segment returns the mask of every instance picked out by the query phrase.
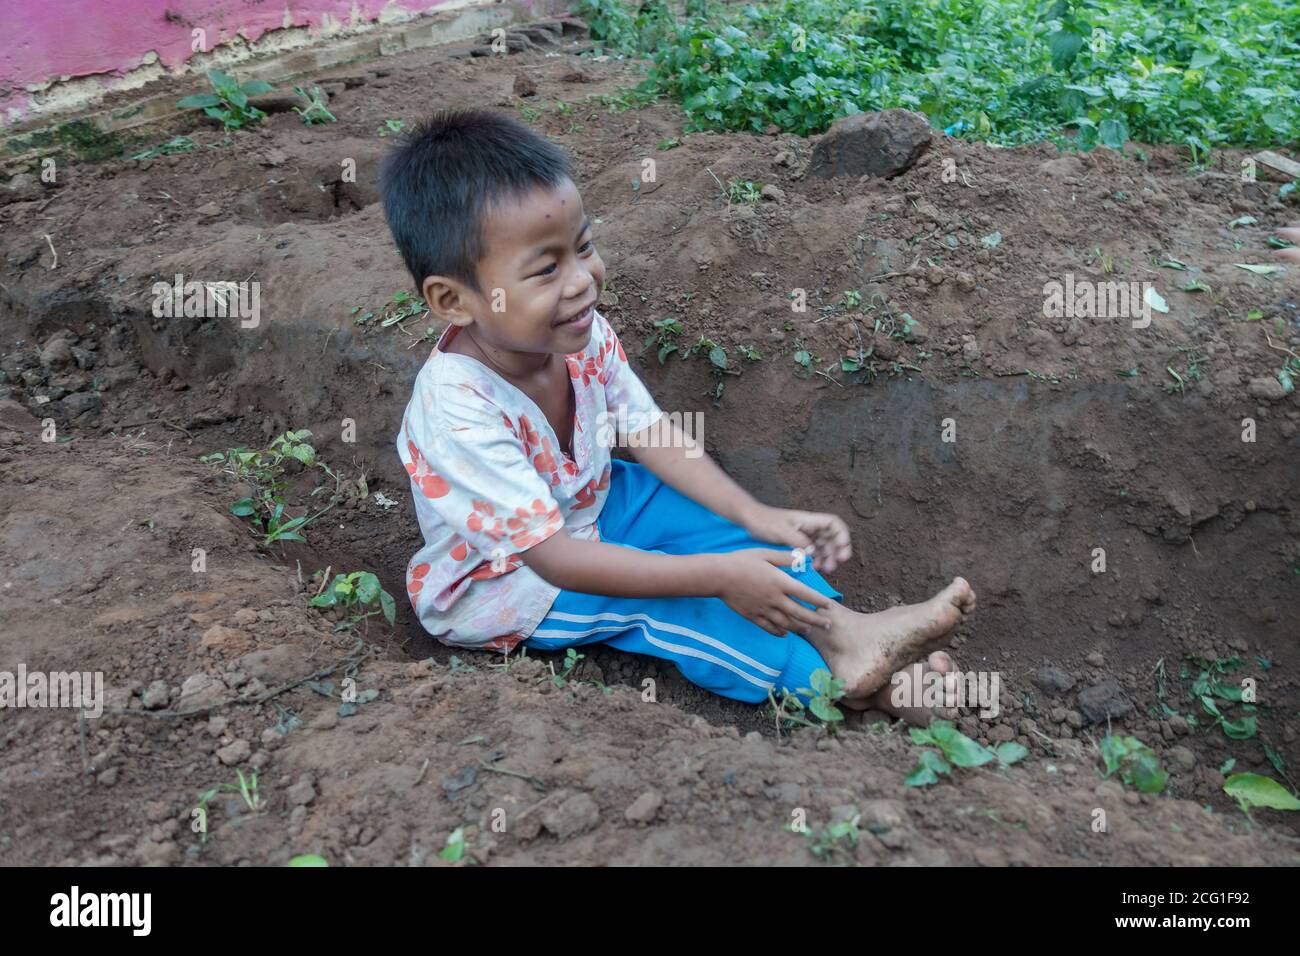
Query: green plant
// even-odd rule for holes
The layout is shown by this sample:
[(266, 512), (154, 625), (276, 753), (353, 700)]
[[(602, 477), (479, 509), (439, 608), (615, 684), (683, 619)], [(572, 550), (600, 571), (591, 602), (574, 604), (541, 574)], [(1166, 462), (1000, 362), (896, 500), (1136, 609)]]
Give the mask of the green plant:
[(271, 490), (277, 490), (284, 487), (285, 463), (291, 459), (309, 467), (317, 464), (314, 447), (305, 441), (312, 436), (311, 430), (287, 431), (273, 439), (266, 450), (251, 450), (243, 446), (199, 457), (201, 463), (217, 466), (237, 480), (248, 481)]
[(845, 696), (845, 682), (832, 676), (831, 672), (820, 667), (810, 675), (811, 688), (799, 688), (798, 692), (809, 697), (808, 710), (821, 721), (831, 724), (845, 720), (842, 712), (835, 703)]
[(214, 786), (201, 793), (199, 799), (200, 806), (206, 811), (207, 805), (221, 792), (234, 792), (239, 794), (250, 812), (258, 812), (262, 806), (262, 800), (259, 790), (257, 773), (251, 773), (246, 777), (241, 770), (236, 769), (237, 779), (235, 783), (222, 783)]
[(758, 202), (761, 197), (761, 186), (751, 181), (733, 180), (727, 182), (726, 192), (729, 203), (751, 203)]
[[(365, 497), (368, 493), (363, 472), (356, 481), (346, 479), (317, 458), (314, 447), (305, 440), (313, 434), (308, 430), (287, 431), (274, 439), (266, 449), (259, 450), (240, 447), (201, 456), (199, 461), (217, 467), (235, 479), (253, 485), (253, 494), (237, 499), (230, 507), (230, 514), (247, 520), (262, 538), (261, 545), (266, 548), (276, 543), (307, 540), (301, 533), (304, 527), (330, 510), (340, 501), (352, 496)], [(329, 501), (320, 511), (308, 516), (286, 517), (286, 504), (281, 494), (286, 486), (287, 468), (290, 462), (320, 469), (334, 484), (332, 489), (322, 485), (312, 492), (312, 496), (329, 490)]]
[(1276, 377), (1283, 388), (1285, 393), (1288, 394), (1294, 391), (1296, 379), (1300, 379), (1300, 358), (1290, 354), (1285, 360)]
[(252, 525), (263, 535), (262, 546), (267, 547), (280, 542), (306, 542), (305, 537), (298, 532), (316, 516), (285, 517), (285, 503), (277, 498), (256, 501), (248, 496), (236, 500), (230, 507), (230, 513), (238, 517), (249, 519)]
[(904, 780), (907, 786), (921, 787), (937, 783), (940, 774), (950, 774), (953, 767), (978, 767), (995, 760), (1003, 767), (1010, 766), (1024, 758), (1029, 753), (1024, 746), (1013, 741), (1007, 741), (990, 750), (957, 730), (949, 720), (933, 720), (927, 728), (911, 727), (908, 734), (915, 744), (939, 749), (922, 749), (918, 756), (918, 763)]
[(369, 572), (353, 572), (336, 575), (332, 583), (309, 601), (310, 606), (320, 608), (340, 608), (350, 615), (350, 622), (354, 625), (381, 613), (390, 626), (395, 626), (395, 601), (391, 594), (383, 589), (376, 575)]
[(581, 660), (585, 658), (584, 654), (579, 653), (575, 648), (571, 647), (567, 649), (562, 667), (559, 673), (555, 673), (553, 664), (551, 667), (552, 673), (551, 678), (555, 687), (564, 688), (571, 680), (574, 669)]
[(679, 320), (671, 317), (654, 322), (654, 331), (647, 338), (643, 347), (642, 351), (652, 346), (657, 346), (658, 361), (662, 365), (668, 356), (680, 348), (676, 340), (683, 331), (683, 325)]
[[(1242, 666), (1245, 661), (1235, 656), (1225, 660), (1207, 661), (1194, 657), (1190, 659), (1202, 668), (1190, 689), (1189, 698), (1200, 703), (1204, 712), (1212, 718), (1210, 728), (1220, 727), (1228, 738), (1239, 740), (1254, 738), (1257, 733), (1257, 721), (1252, 704), (1244, 698), (1244, 689), (1239, 685), (1223, 682), (1219, 678)], [(1229, 719), (1223, 712), (1226, 705), (1240, 704), (1244, 714), (1236, 719)]]
[(145, 160), (158, 158), (165, 155), (172, 155), (191, 151), (196, 148), (196, 144), (189, 136), (176, 136), (167, 142), (132, 155), (130, 158), (134, 160)]
[(294, 111), (301, 117), (304, 123), (311, 125), (328, 123), (337, 121), (335, 116), (327, 109), (328, 98), (324, 92), (319, 86), (313, 86), (309, 93), (303, 86), (295, 86), (292, 90), (308, 103), (306, 108), (294, 107)]
[(391, 135), (397, 135), (403, 132), (405, 125), (405, 121), (400, 119), (388, 119), (379, 127), (378, 134), (381, 139)]
[(460, 862), (465, 856), (468, 846), (464, 836), (464, 827), (458, 827), (446, 838), (444, 849), (440, 851), (439, 857), (445, 861)]
[(373, 321), (377, 316), (380, 320), (380, 326), (386, 328), (402, 322), (407, 319), (425, 314), (429, 311), (428, 306), (420, 296), (404, 290), (394, 293), (377, 314), (373, 309), (362, 312), (362, 306), (355, 306), (351, 311), (355, 324), (364, 326)]
[(1272, 778), (1251, 773), (1239, 773), (1228, 776), (1223, 787), (1224, 791), (1237, 800), (1241, 810), (1249, 816), (1252, 807), (1262, 807), (1286, 811), (1300, 810), (1300, 800)]
[(325, 858), (319, 855), (313, 854), (306, 854), (293, 857), (289, 861), (288, 866), (293, 867), (328, 867), (329, 865)]
[(654, 60), (646, 80), (635, 89), (639, 96), (668, 95), (678, 100), (688, 118), (686, 132), (710, 128), (762, 132), (769, 124), (798, 135), (821, 133), (837, 118), (859, 112), (899, 107), (925, 112), (932, 125), (954, 136), (1013, 145), (1048, 139), (1066, 149), (1124, 148), (1129, 139), (1186, 146), (1196, 164), (1209, 162), (1211, 147), (1294, 143), (1300, 131), (1300, 48), (1294, 42), (1295, 14), (1287, 0), (1204, 0), (1193, 8), (1180, 0), (1172, 7), (1121, 0), (1027, 2), (1023, 0), (888, 0), (863, 5), (852, 0), (786, 0), (761, 6), (690, 1), (679, 16), (661, 2), (634, 5), (613, 0), (578, 0), (598, 46)]
[(253, 80), (240, 84), (234, 77), (214, 68), (208, 72), (207, 76), (213, 92), (184, 97), (176, 103), (177, 108), (184, 109), (201, 108), (207, 116), (217, 120), (229, 131), (259, 122), (267, 114), (249, 103), (249, 97), (273, 91), (273, 87), (264, 81)]
[(1117, 737), (1109, 733), (1101, 742), (1099, 749), (1105, 768), (1105, 776), (1110, 777), (1118, 772), (1124, 783), (1135, 787), (1142, 792), (1155, 793), (1163, 790), (1169, 773), (1161, 767), (1157, 756), (1149, 747), (1133, 737)]
[[(815, 833), (804, 833), (809, 842), (808, 849), (815, 856), (822, 860), (836, 861), (842, 858), (851, 859), (860, 839), (860, 814), (855, 814), (852, 818), (827, 825), (821, 828)], [(793, 823), (785, 825), (785, 829), (794, 831)]]

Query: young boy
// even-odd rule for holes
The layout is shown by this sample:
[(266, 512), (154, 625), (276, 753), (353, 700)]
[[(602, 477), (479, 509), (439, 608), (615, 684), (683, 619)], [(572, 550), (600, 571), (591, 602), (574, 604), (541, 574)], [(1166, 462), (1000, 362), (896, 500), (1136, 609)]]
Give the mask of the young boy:
[[(924, 603), (868, 614), (851, 611), (823, 577), (851, 557), (848, 529), (835, 515), (769, 507), (749, 496), (662, 413), (630, 365), (614, 330), (595, 308), (605, 273), (566, 153), (513, 118), (487, 111), (441, 112), (406, 137), (385, 162), (381, 185), (386, 217), (400, 253), (434, 316), (448, 324), (415, 382), (396, 445), (410, 477), (425, 545), (409, 562), (409, 599), (425, 628), (443, 643), (469, 648), (557, 650), (593, 642), (672, 661), (687, 679), (723, 696), (753, 703), (811, 687), (811, 673), (824, 668), (845, 682), (847, 707), (879, 708), (924, 722), (928, 712), (894, 707), (888, 684), (895, 671), (918, 683), (925, 667), (948, 674), (954, 665), (939, 649), (975, 607), (975, 594), (961, 577)], [(602, 434), (616, 419), (637, 463), (613, 460)]]

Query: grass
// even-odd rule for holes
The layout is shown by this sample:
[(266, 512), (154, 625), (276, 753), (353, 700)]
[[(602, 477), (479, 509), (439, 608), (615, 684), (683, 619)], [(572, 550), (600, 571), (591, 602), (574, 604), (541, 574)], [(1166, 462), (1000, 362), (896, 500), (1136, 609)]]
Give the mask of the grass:
[(1047, 140), (1085, 150), (1100, 144), (1120, 149), (1128, 140), (1186, 145), (1191, 161), (1204, 164), (1211, 147), (1287, 144), (1300, 136), (1300, 7), (1282, 0), (1239, 3), (1234, 0), (1173, 0), (1154, 6), (1128, 0), (1030, 2), (1026, 0), (880, 0), (866, 5), (847, 0), (726, 5), (708, 0), (646, 0), (635, 8), (618, 0), (578, 0), (577, 9), (603, 49), (651, 59), (646, 80), (634, 90), (641, 97), (664, 94), (680, 102), (689, 119), (688, 130), (720, 129), (761, 131), (770, 126), (806, 136), (824, 131), (835, 119), (857, 112), (899, 107), (925, 112), (933, 125), (959, 137), (1009, 145)]

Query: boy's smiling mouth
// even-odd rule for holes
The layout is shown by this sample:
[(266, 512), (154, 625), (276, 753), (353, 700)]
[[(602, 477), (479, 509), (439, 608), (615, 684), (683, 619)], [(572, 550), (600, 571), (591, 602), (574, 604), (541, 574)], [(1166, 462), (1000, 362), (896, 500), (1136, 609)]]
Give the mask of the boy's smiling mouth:
[(555, 328), (570, 327), (580, 329), (589, 324), (594, 316), (594, 312), (595, 300), (579, 312), (555, 323)]

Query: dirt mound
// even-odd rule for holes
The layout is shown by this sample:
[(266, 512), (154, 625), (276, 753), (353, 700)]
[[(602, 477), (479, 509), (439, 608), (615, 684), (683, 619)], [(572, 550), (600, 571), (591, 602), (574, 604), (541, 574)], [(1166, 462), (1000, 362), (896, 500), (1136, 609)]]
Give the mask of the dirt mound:
[[(1228, 768), (1290, 779), (1300, 754), (1296, 668), (1300, 542), (1296, 398), (1261, 388), (1300, 341), (1295, 275), (1237, 268), (1270, 261), (1264, 239), (1287, 215), (1268, 186), (1214, 170), (1189, 173), (1166, 151), (1057, 157), (1049, 148), (997, 150), (939, 139), (895, 180), (806, 179), (813, 144), (793, 137), (686, 135), (670, 106), (616, 112), (600, 99), (635, 78), (629, 64), (586, 61), (577, 87), (571, 57), (451, 58), (424, 50), (334, 95), (335, 126), (310, 129), (284, 113), (225, 147), (211, 130), (185, 130), (200, 148), (162, 159), (64, 167), (57, 190), (4, 205), (0, 299), (0, 550), (7, 602), (0, 668), (103, 670), (112, 713), (81, 725), (65, 711), (27, 709), (5, 719), (0, 843), (14, 862), (276, 862), (318, 851), (334, 862), (434, 863), (458, 827), (474, 860), (499, 862), (815, 862), (819, 856), (869, 863), (1295, 863), (1295, 823), (1261, 810), (1253, 830), (1221, 789)], [(847, 732), (777, 731), (770, 713), (706, 696), (655, 664), (596, 649), (560, 687), (548, 661), (510, 661), (436, 647), (400, 605), (398, 628), (348, 634), (305, 604), (312, 571), (372, 569), (395, 595), (419, 535), (392, 442), (413, 375), (429, 349), (428, 322), (393, 299), (407, 284), (377, 207), (373, 184), (392, 118), (416, 119), (416, 104), (520, 105), (510, 92), (520, 72), (536, 83), (529, 119), (574, 153), (611, 281), (601, 301), (626, 342), (658, 338), (638, 361), (665, 409), (705, 412), (705, 444), (741, 482), (769, 502), (838, 511), (852, 523), (858, 560), (834, 580), (857, 608), (918, 599), (958, 572), (980, 591), (980, 616), (953, 643), (959, 666), (1003, 674), (999, 717), (961, 716), (960, 727), (986, 744), (1019, 740), (1031, 755), (1009, 771), (969, 770), (926, 790), (903, 786), (917, 751), (904, 735), (853, 718)], [(289, 428), (310, 428), (323, 459), (399, 503), (350, 500), (311, 527), (308, 543), (262, 553), (228, 509), (240, 487), (195, 460), (201, 453), (265, 441)], [(260, 320), (157, 318), (153, 285), (184, 280), (260, 282)], [(1109, 727), (1150, 743), (1171, 773), (1166, 795), (1142, 795), (1100, 778), (1095, 744)], [(1151, 283), (1166, 307), (1140, 328), (1142, 292), (1122, 315), (1044, 315), (1052, 283)], [(1234, 740), (1190, 696), (1201, 674), (1258, 684), (1257, 733)], [(260, 803), (221, 789), (238, 771), (258, 771)], [(823, 828), (858, 817), (855, 849)], [(753, 203), (732, 181), (774, 187)], [(206, 842), (190, 828), (201, 805), (210, 826)], [(295, 508), (310, 504), (310, 485), (293, 485)], [(707, 361), (713, 344), (727, 349), (726, 369)], [(345, 686), (362, 701), (339, 716)], [(809, 836), (782, 829), (805, 818)]]

